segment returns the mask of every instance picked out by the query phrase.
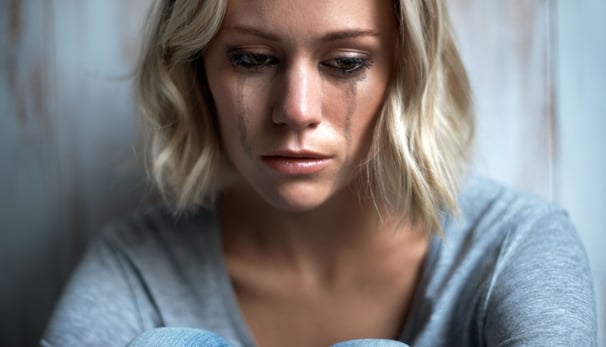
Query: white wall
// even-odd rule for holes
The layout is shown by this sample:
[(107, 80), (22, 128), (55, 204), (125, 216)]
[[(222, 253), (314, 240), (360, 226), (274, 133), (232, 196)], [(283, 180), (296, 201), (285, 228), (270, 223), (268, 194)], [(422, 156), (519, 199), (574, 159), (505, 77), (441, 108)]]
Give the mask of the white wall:
[(606, 27), (604, 22), (606, 17), (606, 0), (584, 0), (580, 1), (558, 0), (556, 21), (557, 35), (555, 42), (556, 52), (556, 94), (558, 117), (557, 129), (559, 137), (556, 166), (558, 175), (556, 198), (570, 213), (585, 243), (594, 274), (600, 321), (598, 329), (601, 335), (602, 346), (606, 346), (606, 174)]

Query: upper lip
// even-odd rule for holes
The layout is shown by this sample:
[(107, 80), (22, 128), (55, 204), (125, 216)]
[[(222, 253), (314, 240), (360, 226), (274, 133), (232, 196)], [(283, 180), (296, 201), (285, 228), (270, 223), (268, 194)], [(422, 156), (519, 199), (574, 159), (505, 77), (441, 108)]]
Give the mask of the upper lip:
[(282, 151), (277, 151), (267, 155), (263, 155), (263, 157), (275, 157), (296, 158), (322, 159), (330, 158), (330, 156), (325, 154), (307, 150), (286, 150)]

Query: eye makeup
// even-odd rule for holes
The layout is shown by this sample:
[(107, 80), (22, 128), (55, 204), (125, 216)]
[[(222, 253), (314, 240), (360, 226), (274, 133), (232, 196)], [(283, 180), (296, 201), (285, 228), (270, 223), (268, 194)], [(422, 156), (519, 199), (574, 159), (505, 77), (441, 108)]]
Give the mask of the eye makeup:
[(366, 69), (372, 68), (373, 62), (370, 58), (365, 57), (361, 57), (343, 56), (322, 62), (321, 65), (326, 71), (340, 78), (359, 77), (363, 75)]
[[(255, 74), (263, 73), (267, 70), (280, 68), (282, 61), (279, 57), (268, 53), (251, 50), (236, 48), (238, 49), (227, 49), (227, 60), (236, 73)], [(347, 79), (355, 77), (357, 80), (364, 79), (365, 71), (373, 66), (373, 60), (365, 55), (360, 55), (356, 56), (349, 54), (341, 53), (333, 58), (319, 61), (318, 68), (324, 73), (332, 77), (339, 79)]]
[(235, 70), (241, 72), (257, 72), (275, 65), (279, 64), (280, 61), (275, 57), (268, 54), (242, 51), (238, 50), (230, 50), (228, 53), (228, 58), (230, 63)]

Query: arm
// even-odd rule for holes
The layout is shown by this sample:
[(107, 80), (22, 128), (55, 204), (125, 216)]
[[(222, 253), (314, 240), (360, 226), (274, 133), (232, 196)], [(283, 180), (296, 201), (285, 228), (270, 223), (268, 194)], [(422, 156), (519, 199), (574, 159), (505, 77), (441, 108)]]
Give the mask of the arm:
[(70, 280), (57, 306), (41, 343), (43, 347), (60, 346), (124, 346), (135, 336), (142, 332), (148, 324), (139, 312), (148, 305), (139, 293), (144, 293), (144, 289), (128, 259), (118, 248), (112, 245), (106, 232), (105, 237), (94, 243), (87, 253)]
[(574, 228), (564, 212), (552, 212), (531, 224), (512, 231), (504, 242), (492, 280), (486, 303), (486, 317), (484, 335), (488, 346), (595, 346), (597, 338), (596, 315), (591, 276), (586, 254)]

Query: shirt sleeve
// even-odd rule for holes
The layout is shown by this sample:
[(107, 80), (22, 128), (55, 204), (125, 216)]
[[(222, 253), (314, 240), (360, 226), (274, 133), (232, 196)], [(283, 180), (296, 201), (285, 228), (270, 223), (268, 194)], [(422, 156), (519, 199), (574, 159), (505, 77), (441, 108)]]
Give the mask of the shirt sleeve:
[(129, 260), (119, 248), (112, 245), (105, 232), (104, 237), (94, 242), (72, 276), (53, 314), (43, 338), (40, 343), (42, 347), (99, 346), (124, 346), (149, 325), (141, 313), (143, 307), (140, 294), (145, 292), (142, 282), (137, 280), (137, 274), (135, 268), (130, 264)]
[(591, 273), (583, 246), (567, 215), (561, 211), (553, 211), (531, 223), (512, 229), (502, 246), (486, 299), (486, 316), (484, 334), (487, 346), (597, 346), (597, 328), (595, 303)]

